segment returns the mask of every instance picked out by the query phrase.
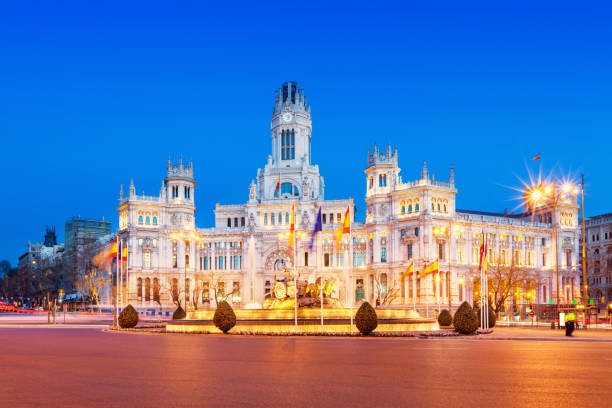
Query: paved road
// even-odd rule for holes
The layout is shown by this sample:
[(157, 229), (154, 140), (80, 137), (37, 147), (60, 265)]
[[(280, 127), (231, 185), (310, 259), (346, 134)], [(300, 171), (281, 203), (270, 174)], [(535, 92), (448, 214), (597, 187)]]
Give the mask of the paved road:
[(0, 333), (0, 398), (3, 406), (105, 406), (162, 406), (166, 407), (207, 406), (300, 406), (309, 407), (332, 406), (418, 406), (475, 407), (487, 405), (496, 407), (541, 406), (608, 406), (612, 387), (612, 348), (609, 343), (517, 341), (489, 341), (462, 339), (313, 338), (257, 337), (142, 334), (106, 332), (99, 329), (1, 328)]

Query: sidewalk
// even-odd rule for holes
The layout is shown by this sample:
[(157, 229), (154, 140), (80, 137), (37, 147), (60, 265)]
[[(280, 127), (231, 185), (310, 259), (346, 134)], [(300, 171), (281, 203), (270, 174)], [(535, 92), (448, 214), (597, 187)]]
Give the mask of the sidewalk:
[(491, 334), (478, 336), (479, 339), (488, 340), (526, 340), (549, 341), (578, 341), (601, 342), (612, 342), (612, 331), (608, 329), (599, 329), (575, 330), (572, 337), (565, 336), (565, 330), (553, 329), (541, 327), (540, 328), (522, 327), (500, 327), (496, 326)]

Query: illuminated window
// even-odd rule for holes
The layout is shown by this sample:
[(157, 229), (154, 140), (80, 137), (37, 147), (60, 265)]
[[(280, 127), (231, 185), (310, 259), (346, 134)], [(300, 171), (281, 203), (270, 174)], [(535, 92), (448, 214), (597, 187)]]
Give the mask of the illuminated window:
[(153, 219), (153, 225), (157, 225), (157, 217), (154, 216)]
[(150, 217), (148, 216), (146, 216), (146, 223), (147, 225), (150, 224)]
[(138, 222), (141, 226), (143, 223), (143, 217), (141, 214), (138, 218)]
[(144, 267), (146, 268), (150, 268), (151, 266), (151, 253), (149, 252), (144, 252)]
[(418, 212), (419, 210), (419, 205), (417, 202), (415, 205), (415, 211)]

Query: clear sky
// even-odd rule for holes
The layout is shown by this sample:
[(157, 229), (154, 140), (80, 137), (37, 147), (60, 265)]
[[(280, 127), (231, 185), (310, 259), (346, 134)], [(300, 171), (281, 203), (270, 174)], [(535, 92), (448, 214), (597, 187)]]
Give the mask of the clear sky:
[[(0, 255), (15, 264), (29, 241), (42, 241), (46, 225), (55, 225), (63, 242), (65, 220), (72, 216), (107, 218), (117, 225), (116, 204), (121, 183), (126, 188), (133, 176), (138, 194), (158, 195), (168, 155), (195, 160), (197, 227), (212, 227), (214, 203), (246, 203), (249, 184), (270, 153), (269, 123), (275, 88), (288, 79), (298, 81), (312, 105), (313, 131), (312, 155), (326, 181), (326, 199), (355, 197), (359, 220), (364, 218), (365, 166), (368, 145), (397, 146), (404, 182), (418, 177), (424, 159), (437, 179), (447, 180), (451, 163), (455, 166), (458, 208), (497, 212), (517, 206), (512, 189), (529, 170), (561, 173), (586, 174), (586, 216), (612, 211), (610, 181), (612, 82), (612, 9), (603, 2), (398, 2), (278, 2), (88, 2), (29, 2), (0, 0), (0, 124), (2, 176)], [(543, 159), (532, 164), (531, 158), (539, 152)]]

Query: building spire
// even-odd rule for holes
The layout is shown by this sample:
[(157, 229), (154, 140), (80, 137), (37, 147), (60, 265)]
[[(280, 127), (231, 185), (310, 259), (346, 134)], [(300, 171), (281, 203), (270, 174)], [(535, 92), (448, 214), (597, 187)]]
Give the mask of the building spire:
[(120, 185), (120, 189), (119, 198), (120, 200), (123, 199), (123, 184)]
[(452, 185), (454, 185), (454, 168), (452, 164), (451, 164), (449, 180), (449, 183)]
[(136, 195), (135, 188), (133, 180), (133, 178), (131, 178), (131, 180), (129, 190), (129, 196), (132, 197)]
[(429, 180), (429, 176), (427, 167), (426, 160), (424, 160), (423, 167), (421, 175), (421, 179), (424, 180)]

